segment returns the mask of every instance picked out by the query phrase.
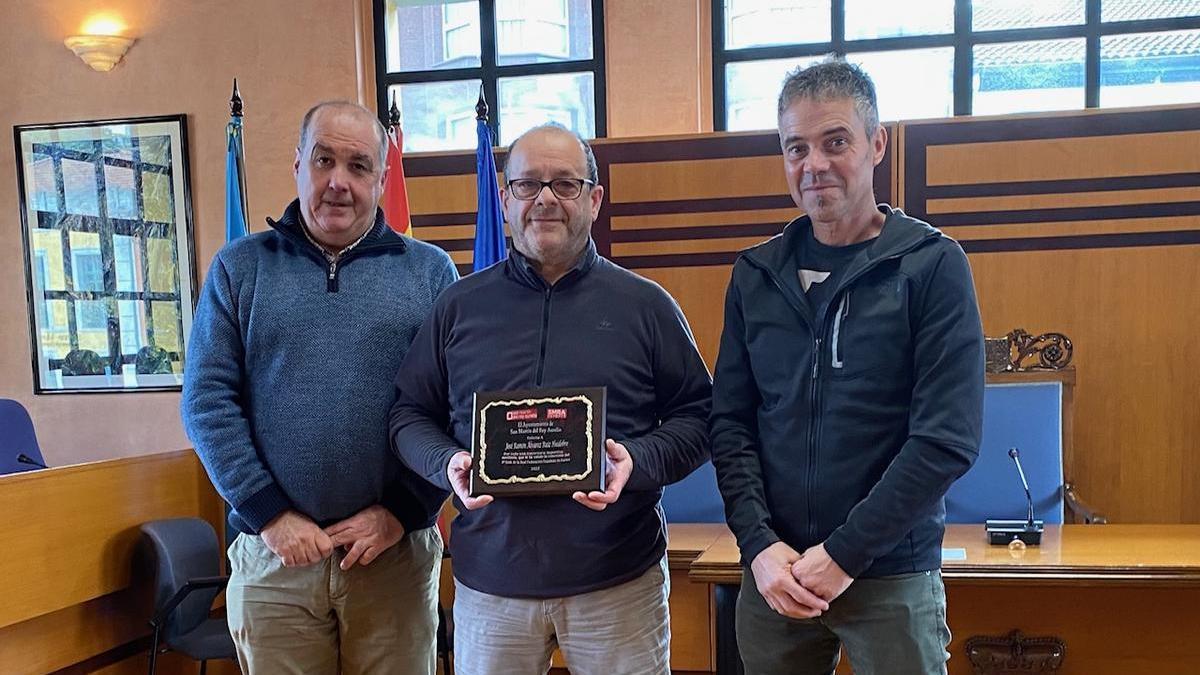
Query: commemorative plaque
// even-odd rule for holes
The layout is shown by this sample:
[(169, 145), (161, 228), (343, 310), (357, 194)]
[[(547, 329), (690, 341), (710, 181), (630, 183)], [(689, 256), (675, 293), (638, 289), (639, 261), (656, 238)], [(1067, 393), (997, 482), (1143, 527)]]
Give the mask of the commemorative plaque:
[(478, 392), (474, 395), (470, 496), (492, 495), (499, 496), (558, 495), (605, 490), (605, 444), (606, 389), (602, 387), (530, 390), (495, 392)]

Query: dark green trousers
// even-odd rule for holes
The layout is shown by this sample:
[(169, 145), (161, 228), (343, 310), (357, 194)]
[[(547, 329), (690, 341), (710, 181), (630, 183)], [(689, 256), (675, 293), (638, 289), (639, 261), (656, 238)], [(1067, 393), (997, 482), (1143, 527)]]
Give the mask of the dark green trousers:
[(838, 662), (840, 646), (844, 645), (855, 675), (936, 675), (945, 673), (950, 632), (946, 622), (946, 599), (940, 571), (924, 572), (874, 579), (858, 579), (830, 605), (830, 609), (816, 619), (798, 620), (779, 615), (767, 605), (759, 593), (751, 573), (745, 571), (736, 607), (736, 631), (739, 650), (747, 675), (825, 675), (833, 672)]

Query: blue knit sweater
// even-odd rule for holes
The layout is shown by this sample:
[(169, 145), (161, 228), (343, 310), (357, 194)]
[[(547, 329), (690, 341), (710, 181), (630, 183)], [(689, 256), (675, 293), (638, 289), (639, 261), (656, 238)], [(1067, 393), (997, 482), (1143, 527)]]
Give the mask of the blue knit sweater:
[(388, 507), (409, 531), (430, 525), (446, 495), (406, 469), (389, 449), (388, 413), (394, 397), (392, 382), (412, 340), (440, 292), (458, 277), (448, 254), (431, 245), (401, 237), (388, 229), (380, 211), (370, 234), (332, 267), (301, 230), (298, 200), (293, 202), (278, 222), (267, 219), (273, 230), (234, 240), (217, 253), (206, 279), (194, 318), (183, 387), (182, 412), (186, 431), (219, 494), (235, 509), (230, 522), (240, 531), (256, 533), (285, 509), (295, 509), (324, 526), (378, 503)]

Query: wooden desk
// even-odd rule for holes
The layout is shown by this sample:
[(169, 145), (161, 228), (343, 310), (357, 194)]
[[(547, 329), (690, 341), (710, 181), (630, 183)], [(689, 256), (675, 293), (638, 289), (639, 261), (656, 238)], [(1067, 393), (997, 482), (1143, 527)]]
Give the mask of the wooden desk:
[[(81, 673), (107, 667), (106, 673), (144, 671), (153, 592), (150, 578), (138, 576), (134, 568), (135, 550), (141, 538), (137, 527), (145, 521), (177, 517), (203, 517), (222, 533), (223, 506), (193, 451), (178, 451), (0, 476), (0, 537), (8, 551), (0, 560), (0, 673), (7, 675), (36, 675), (72, 668)], [(165, 675), (194, 668), (194, 663), (173, 656), (159, 661), (159, 672)]]
[[(1108, 675), (1140, 673), (1192, 675), (1200, 670), (1200, 525), (1080, 525), (1048, 526), (1042, 546), (1019, 552), (987, 545), (982, 525), (948, 525), (945, 549), (965, 549), (965, 560), (946, 560), (943, 569), (948, 599), (948, 620), (952, 633), (950, 674), (971, 673), (964, 649), (965, 640), (975, 635), (1001, 636), (1018, 629), (1026, 636), (1054, 636), (1065, 642), (1066, 656), (1061, 673)], [(718, 538), (691, 566), (690, 579), (713, 584), (715, 594), (740, 583), (741, 570), (737, 548), (731, 533)], [(718, 623), (731, 622), (726, 603), (717, 602)], [(726, 663), (725, 654), (717, 653), (718, 665)]]

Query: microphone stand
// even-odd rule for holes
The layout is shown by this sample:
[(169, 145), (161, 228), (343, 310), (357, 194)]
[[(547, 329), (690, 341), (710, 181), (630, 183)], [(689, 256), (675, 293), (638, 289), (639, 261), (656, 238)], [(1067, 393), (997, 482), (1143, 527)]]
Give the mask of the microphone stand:
[(1008, 455), (1015, 463), (1027, 500), (1027, 520), (987, 520), (985, 524), (989, 544), (996, 545), (1006, 545), (1018, 540), (1027, 545), (1033, 546), (1040, 545), (1044, 528), (1044, 520), (1035, 520), (1031, 492), (1019, 459), (1019, 450), (1015, 447), (1008, 450)]

